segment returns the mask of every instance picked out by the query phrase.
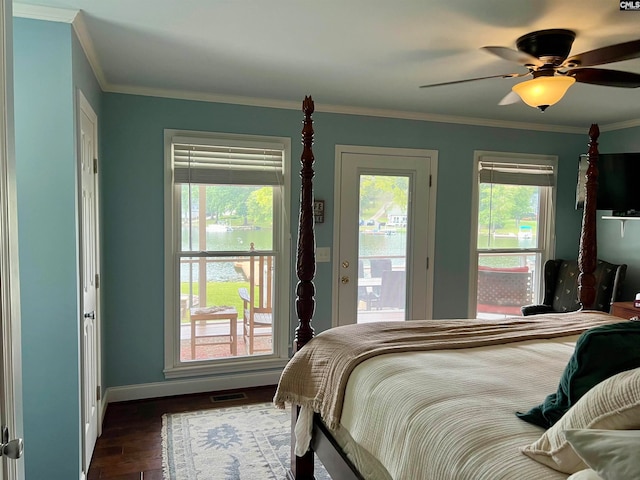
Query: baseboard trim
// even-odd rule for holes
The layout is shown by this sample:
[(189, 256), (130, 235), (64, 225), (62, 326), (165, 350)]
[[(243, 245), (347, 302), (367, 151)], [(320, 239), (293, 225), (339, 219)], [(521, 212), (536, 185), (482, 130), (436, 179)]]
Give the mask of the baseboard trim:
[(278, 383), (282, 369), (238, 374), (226, 376), (200, 378), (131, 385), (119, 387), (110, 387), (105, 390), (104, 405), (115, 402), (172, 396), (213, 391), (221, 391), (234, 389), (273, 385)]

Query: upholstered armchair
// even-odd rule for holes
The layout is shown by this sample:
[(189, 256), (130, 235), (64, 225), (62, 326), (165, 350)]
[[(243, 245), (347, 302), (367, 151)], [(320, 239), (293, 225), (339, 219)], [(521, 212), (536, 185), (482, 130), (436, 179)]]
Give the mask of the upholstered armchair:
[[(544, 296), (543, 303), (539, 305), (528, 305), (521, 307), (523, 316), (546, 313), (558, 313), (576, 311), (580, 309), (580, 303), (578, 297), (578, 268), (577, 261), (570, 261), (559, 259), (546, 261), (544, 268)], [(625, 277), (627, 264), (616, 265), (602, 260), (598, 260), (595, 272), (596, 297), (592, 309), (609, 312), (610, 306), (616, 299), (619, 294), (621, 285)]]

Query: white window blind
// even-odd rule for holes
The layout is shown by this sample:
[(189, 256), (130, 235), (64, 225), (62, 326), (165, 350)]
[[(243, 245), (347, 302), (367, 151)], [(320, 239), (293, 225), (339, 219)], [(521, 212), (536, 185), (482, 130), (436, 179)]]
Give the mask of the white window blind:
[(206, 139), (196, 140), (189, 138), (173, 137), (172, 150), (175, 183), (208, 184), (263, 185), (283, 185), (284, 145), (252, 143), (244, 142), (240, 145), (235, 145), (230, 142), (208, 143)]
[(552, 165), (515, 163), (497, 162), (481, 160), (480, 165), (479, 178), (481, 183), (490, 183), (508, 185), (541, 186), (553, 186), (555, 181), (554, 178), (554, 170)]

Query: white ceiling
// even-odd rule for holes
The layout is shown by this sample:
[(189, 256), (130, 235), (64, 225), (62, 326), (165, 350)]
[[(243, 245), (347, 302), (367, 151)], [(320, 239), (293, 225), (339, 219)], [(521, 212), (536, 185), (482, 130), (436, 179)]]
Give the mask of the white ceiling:
[[(612, 0), (290, 0), (35, 0), (29, 5), (14, 2), (14, 15), (50, 19), (75, 13), (46, 7), (83, 11), (80, 21), (73, 22), (104, 90), (294, 108), (299, 108), (304, 94), (312, 94), (318, 110), (493, 124), (520, 122), (541, 128), (576, 127), (583, 129), (593, 123), (612, 128), (640, 124), (640, 90), (579, 84), (574, 84), (562, 100), (543, 114), (521, 102), (506, 106), (496, 105), (519, 79), (492, 79), (421, 90), (419, 85), (490, 75), (526, 71), (523, 67), (486, 53), (479, 48), (491, 44), (515, 49), (516, 38), (532, 31), (551, 28), (568, 28), (578, 33), (571, 54), (640, 38), (640, 12), (619, 10), (619, 2)], [(602, 67), (640, 73), (640, 58)]]

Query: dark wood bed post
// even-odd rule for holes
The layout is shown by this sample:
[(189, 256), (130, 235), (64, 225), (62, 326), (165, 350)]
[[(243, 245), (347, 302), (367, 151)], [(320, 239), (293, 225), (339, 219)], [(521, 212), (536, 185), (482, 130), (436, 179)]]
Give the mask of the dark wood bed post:
[(596, 205), (598, 178), (598, 146), (599, 128), (597, 124), (592, 124), (589, 131), (588, 166), (586, 174), (586, 187), (578, 261), (579, 272), (578, 285), (579, 299), (582, 309), (591, 309), (595, 301), (595, 277), (594, 272), (597, 265)]
[(301, 167), (300, 175), (302, 184), (300, 202), (299, 230), (298, 235), (297, 264), (296, 268), (298, 280), (296, 291), (296, 308), (299, 324), (295, 332), (295, 346), (296, 351), (303, 347), (315, 335), (311, 323), (315, 307), (315, 287), (313, 281), (315, 274), (315, 245), (313, 207), (313, 182), (314, 172), (313, 168), (314, 158), (312, 149), (314, 133), (312, 115), (314, 111), (314, 104), (311, 96), (306, 96), (303, 102), (304, 119), (302, 133), (303, 151), (301, 157)]
[[(303, 151), (301, 157), (301, 170), (300, 175), (302, 184), (301, 188), (300, 207), (296, 271), (299, 280), (296, 289), (296, 308), (299, 324), (295, 331), (294, 350), (297, 351), (313, 338), (314, 332), (311, 323), (315, 307), (315, 287), (313, 281), (315, 274), (315, 247), (313, 205), (313, 182), (314, 172), (313, 168), (314, 158), (312, 149), (314, 133), (312, 115), (314, 111), (314, 103), (311, 96), (305, 96), (302, 107), (304, 114), (302, 137)], [(292, 408), (291, 460), (291, 475), (296, 480), (314, 480), (313, 472), (314, 466), (313, 451), (309, 450), (303, 457), (297, 457), (294, 451), (295, 443), (295, 435), (294, 430), (299, 410), (298, 408)]]

